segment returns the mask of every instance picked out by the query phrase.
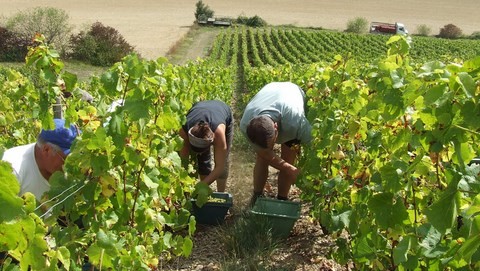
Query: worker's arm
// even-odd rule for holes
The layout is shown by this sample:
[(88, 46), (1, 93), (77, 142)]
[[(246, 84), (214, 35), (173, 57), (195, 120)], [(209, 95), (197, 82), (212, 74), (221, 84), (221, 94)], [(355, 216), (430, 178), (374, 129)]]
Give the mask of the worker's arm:
[(224, 124), (220, 124), (214, 133), (214, 140), (213, 144), (214, 148), (214, 161), (215, 165), (213, 170), (209, 175), (205, 176), (202, 181), (210, 185), (212, 183), (219, 177), (221, 176), (225, 168), (227, 160), (228, 152), (227, 145), (227, 141), (225, 133), (226, 126)]
[(183, 144), (182, 148), (179, 153), (180, 157), (184, 159), (188, 158), (190, 150), (190, 146), (188, 137), (186, 133), (182, 127), (179, 131), (179, 133), (181, 137), (183, 140)]
[(300, 170), (291, 164), (285, 161), (280, 157), (274, 153), (275, 152), (271, 149), (266, 148), (262, 149), (257, 149), (257, 154), (263, 159), (267, 161), (269, 165), (281, 171), (283, 171), (290, 175), (292, 175), (297, 176), (300, 172)]

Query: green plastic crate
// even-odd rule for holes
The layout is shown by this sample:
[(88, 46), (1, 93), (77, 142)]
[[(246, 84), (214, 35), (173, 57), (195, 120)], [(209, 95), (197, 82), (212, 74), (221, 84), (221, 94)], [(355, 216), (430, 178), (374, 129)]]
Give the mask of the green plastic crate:
[(256, 216), (260, 219), (265, 219), (271, 228), (274, 235), (281, 238), (287, 237), (290, 233), (295, 223), (300, 216), (301, 210), (301, 203), (299, 202), (286, 201), (262, 197), (258, 197), (253, 207), (250, 212), (255, 216)]
[(196, 205), (196, 200), (194, 199), (191, 200), (192, 204), (193, 214), (198, 224), (218, 225), (223, 223), (226, 215), (228, 212), (229, 208), (233, 206), (233, 198), (231, 194), (222, 192), (213, 192), (211, 197), (216, 198), (224, 199), (226, 202), (209, 202), (205, 203), (201, 208)]

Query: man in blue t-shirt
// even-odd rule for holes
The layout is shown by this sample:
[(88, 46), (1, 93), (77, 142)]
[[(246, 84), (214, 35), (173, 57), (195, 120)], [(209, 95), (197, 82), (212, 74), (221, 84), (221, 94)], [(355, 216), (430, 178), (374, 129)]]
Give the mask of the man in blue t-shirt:
[[(240, 123), (240, 128), (242, 132), (254, 146), (256, 153), (256, 161), (254, 169), (254, 194), (252, 198), (252, 205), (257, 197), (263, 195), (263, 191), (268, 175), (268, 166), (272, 166), (280, 171), (278, 177), (278, 193), (277, 198), (283, 200), (287, 200), (291, 185), (295, 182), (300, 170), (294, 166), (297, 157), (300, 151), (300, 143), (307, 143), (311, 141), (311, 126), (305, 116), (304, 103), (305, 95), (302, 89), (298, 86), (290, 82), (273, 82), (264, 86), (252, 99), (247, 105)], [(281, 157), (277, 156), (273, 150), (275, 143), (281, 144)]]

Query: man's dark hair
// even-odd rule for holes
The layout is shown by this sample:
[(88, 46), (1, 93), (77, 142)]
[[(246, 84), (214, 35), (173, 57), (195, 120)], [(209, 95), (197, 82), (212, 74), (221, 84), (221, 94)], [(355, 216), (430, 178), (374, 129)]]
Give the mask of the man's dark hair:
[(274, 124), (273, 120), (269, 117), (265, 115), (261, 115), (252, 119), (249, 123), (247, 127), (247, 135), (251, 142), (257, 145), (262, 148), (268, 148), (268, 140), (275, 136), (275, 131)]

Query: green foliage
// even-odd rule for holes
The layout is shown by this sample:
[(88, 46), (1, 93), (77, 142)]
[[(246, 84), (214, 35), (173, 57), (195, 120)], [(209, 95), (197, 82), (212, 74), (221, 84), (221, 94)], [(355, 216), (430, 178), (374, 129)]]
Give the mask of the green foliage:
[[(428, 269), (436, 266), (440, 269), (451, 268), (477, 269), (478, 244), (472, 245), (478, 239), (476, 222), (479, 218), (466, 210), (478, 209), (477, 199), (479, 194), (478, 166), (468, 167), (467, 162), (480, 153), (478, 145), (480, 126), (466, 115), (478, 115), (478, 86), (474, 83), (479, 81), (480, 61), (478, 57), (459, 65), (446, 65), (437, 61), (425, 63), (422, 67), (411, 66), (407, 41), (401, 36), (390, 37), (388, 56), (375, 63), (363, 66), (338, 57), (330, 66), (326, 66), (308, 82), (309, 116), (313, 126), (313, 143), (305, 150), (300, 166), (306, 174), (297, 183), (302, 189), (304, 199), (313, 202), (315, 215), (332, 235), (337, 236), (338, 251), (332, 251), (332, 255), (340, 264), (354, 260), (356, 268), (377, 270), (390, 269), (412, 270), (422, 266)], [(343, 231), (348, 232), (348, 238), (341, 237)], [(344, 155), (335, 155), (340, 149)]]
[(462, 35), (462, 30), (458, 27), (453, 24), (448, 24), (441, 28), (438, 36), (442, 38), (453, 39), (460, 38)]
[(32, 45), (31, 37), (28, 39), (18, 36), (13, 32), (3, 27), (0, 27), (0, 61), (21, 62), (25, 61), (25, 57), (28, 51), (28, 46)]
[[(480, 165), (466, 166), (472, 158), (480, 155), (478, 144), (480, 133), (478, 105), (480, 70), (479, 56), (461, 63), (445, 64), (437, 60), (418, 65), (413, 59), (409, 41), (405, 37), (393, 36), (385, 43), (388, 47), (386, 56), (370, 62), (360, 62), (337, 55), (329, 64), (290, 65), (246, 67), (246, 87), (250, 92), (243, 96), (250, 97), (268, 81), (291, 81), (303, 87), (308, 97), (308, 117), (313, 127), (313, 141), (303, 148), (299, 166), (303, 173), (296, 184), (302, 189), (302, 199), (311, 202), (313, 215), (319, 220), (323, 227), (336, 241), (337, 248), (328, 254), (341, 264), (352, 262), (357, 270), (376, 270), (455, 269), (478, 270), (479, 249), (478, 236), (480, 182), (478, 176)], [(414, 37), (414, 47), (437, 40), (445, 48), (452, 48), (455, 41), (418, 37)]]
[[(277, 66), (288, 64), (302, 66), (309, 63), (323, 62), (331, 62), (338, 55), (348, 59), (355, 59), (356, 61), (370, 63), (386, 56), (388, 48), (387, 43), (389, 36), (385, 35), (367, 35), (332, 31), (296, 29), (279, 27), (271, 28), (254, 28), (242, 26), (218, 35), (215, 42), (210, 57), (218, 61), (225, 60), (227, 64), (230, 59), (241, 59), (241, 65), (245, 67), (246, 81), (251, 74), (272, 72)], [(410, 44), (409, 54), (416, 63), (434, 60), (449, 61), (455, 61), (467, 59), (477, 56), (480, 49), (480, 44), (477, 40), (459, 39), (453, 40), (441, 39), (433, 37), (412, 36), (407, 38)], [(240, 56), (233, 54), (232, 41), (239, 40)], [(276, 78), (278, 74), (273, 71), (272, 77)], [(253, 66), (260, 69), (248, 69)], [(285, 67), (279, 67), (280, 71)]]
[[(188, 110), (194, 102), (207, 99), (220, 99), (230, 103), (235, 73), (229, 68), (201, 61), (178, 67), (170, 64), (164, 59), (145, 61), (134, 55), (129, 55), (83, 87), (98, 98), (95, 107), (75, 97), (65, 100), (62, 107), (66, 120), (77, 124), (82, 132), (65, 162), (64, 171), (55, 173), (50, 179), (51, 188), (41, 210), (36, 210), (41, 216), (34, 216), (35, 202), (34, 196), (26, 192), (24, 199), (17, 197), (18, 185), (10, 167), (0, 164), (0, 176), (3, 186), (0, 201), (10, 211), (2, 213), (0, 221), (0, 251), (5, 251), (18, 262), (21, 270), (53, 270), (57, 268), (76, 270), (83, 265), (83, 259), (88, 256), (90, 265), (98, 269), (152, 270), (159, 266), (159, 257), (170, 259), (175, 256), (189, 256), (193, 248), (192, 238), (197, 223), (188, 210), (191, 206), (190, 199), (196, 180), (191, 177), (191, 167), (184, 168), (177, 152), (180, 148), (181, 140), (177, 134)], [(0, 69), (1, 108), (0, 115), (0, 151), (13, 146), (33, 142), (40, 128), (52, 126), (52, 105), (63, 90), (72, 91), (77, 87), (76, 76), (66, 71), (58, 53), (45, 44), (42, 35), (35, 39), (40, 45), (29, 50), (27, 64), (31, 69), (28, 75), (12, 69)], [(113, 110), (108, 109), (112, 101), (123, 99), (122, 105)], [(41, 87), (35, 88), (30, 76), (41, 81)], [(58, 85), (59, 80), (65, 82), (65, 90)], [(14, 268), (14, 263), (6, 261), (9, 268)], [(62, 217), (62, 226), (57, 222)]]
[(358, 34), (367, 33), (369, 29), (369, 23), (367, 19), (363, 17), (357, 17), (353, 19), (348, 21), (347, 24), (346, 32), (356, 33)]
[(207, 203), (209, 197), (212, 193), (213, 192), (212, 190), (206, 183), (202, 182), (198, 182), (195, 186), (195, 189), (192, 194), (192, 198), (195, 198), (195, 205), (196, 203), (198, 207), (202, 207), (205, 203)]
[(213, 18), (214, 14), (214, 12), (208, 5), (204, 4), (202, 0), (200, 0), (196, 3), (195, 18), (198, 21), (205, 21), (209, 18)]
[[(11, 166), (4, 161), (0, 161), (0, 178), (2, 181), (0, 184), (0, 203), (4, 209), (0, 216), (0, 251), (4, 252), (8, 251), (9, 256), (18, 261), (21, 270), (44, 270), (48, 267), (55, 266), (58, 262), (67, 267), (70, 255), (67, 249), (62, 246), (55, 249), (55, 250), (48, 248), (47, 241), (43, 238), (47, 233), (47, 228), (39, 217), (35, 213), (36, 209), (36, 202), (35, 197), (32, 193), (27, 193), (21, 198), (17, 196), (20, 189), (18, 182), (12, 172)], [(16, 268), (12, 261), (7, 261), (2, 264), (4, 270), (13, 270), (7, 268)]]
[(430, 36), (432, 29), (428, 26), (425, 24), (421, 24), (417, 26), (416, 31), (416, 35), (423, 36)]
[(61, 9), (52, 7), (37, 7), (18, 12), (7, 19), (5, 25), (8, 30), (14, 33), (17, 38), (22, 42), (22, 46), (26, 41), (30, 41), (34, 38), (36, 34), (42, 34), (45, 38), (45, 42), (55, 46), (61, 53), (65, 53), (68, 48), (68, 38), (72, 29), (67, 12)]
[(134, 52), (134, 48), (129, 44), (117, 30), (108, 26), (104, 26), (101, 22), (97, 22), (91, 25), (89, 31), (81, 31), (79, 34), (71, 36), (70, 40), (72, 48), (72, 52), (70, 56), (74, 59), (82, 61), (98, 66), (107, 66), (112, 65), (116, 62), (120, 61), (124, 56)]
[(472, 33), (469, 37), (471, 39), (480, 40), (480, 31), (476, 31)]
[(264, 27), (268, 25), (266, 21), (257, 15), (255, 15), (251, 17), (243, 16), (239, 16), (235, 21), (236, 24), (242, 24), (251, 27)]

